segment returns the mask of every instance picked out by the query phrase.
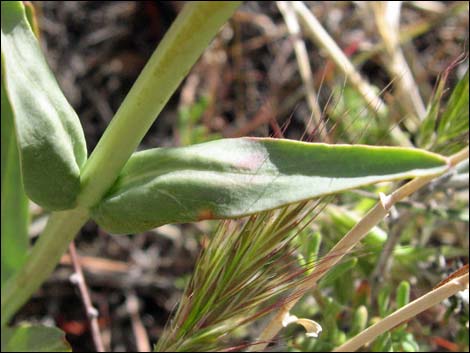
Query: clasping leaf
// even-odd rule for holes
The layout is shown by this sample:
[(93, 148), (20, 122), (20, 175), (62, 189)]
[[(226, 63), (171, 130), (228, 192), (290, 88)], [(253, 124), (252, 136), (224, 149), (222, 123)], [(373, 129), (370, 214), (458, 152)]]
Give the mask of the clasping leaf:
[(268, 138), (239, 138), (218, 140), (187, 147), (173, 148), (159, 148), (136, 153), (129, 160), (115, 184), (93, 211), (93, 218), (103, 227), (113, 233), (141, 232), (168, 223), (190, 222), (205, 219), (235, 218), (309, 199), (383, 181), (408, 178), (439, 173), (445, 170), (447, 161), (441, 156), (421, 150), (396, 147), (375, 147), (360, 145), (329, 145)]

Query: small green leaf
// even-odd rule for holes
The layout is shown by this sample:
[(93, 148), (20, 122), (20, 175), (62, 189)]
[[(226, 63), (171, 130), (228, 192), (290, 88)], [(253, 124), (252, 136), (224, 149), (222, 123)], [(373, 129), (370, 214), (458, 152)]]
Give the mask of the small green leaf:
[(419, 133), (417, 137), (418, 145), (424, 148), (430, 148), (435, 142), (435, 129), (439, 114), (441, 105), (442, 97), (444, 93), (445, 84), (446, 84), (448, 75), (446, 73), (440, 77), (436, 88), (433, 95), (429, 101), (425, 118), (419, 129)]
[(336, 333), (335, 337), (333, 338), (332, 343), (336, 346), (338, 346), (346, 342), (346, 335), (343, 331), (337, 330)]
[(402, 341), (404, 342), (401, 342), (401, 346), (403, 351), (406, 352), (417, 352), (416, 347), (412, 344), (406, 341)]
[(390, 332), (386, 332), (378, 337), (375, 341), (372, 347), (372, 351), (375, 352), (392, 352), (394, 351), (393, 346), (393, 344)]
[(397, 289), (397, 295), (396, 299), (397, 305), (397, 309), (398, 309), (408, 304), (409, 302), (410, 290), (410, 286), (409, 282), (405, 281), (402, 281), (399, 285)]
[(362, 305), (357, 308), (357, 309), (354, 314), (351, 329), (350, 336), (353, 337), (361, 332), (367, 327), (368, 315), (368, 311), (366, 306)]
[(402, 347), (403, 351), (410, 352), (419, 352), (420, 350), (419, 344), (417, 342), (413, 334), (407, 332), (401, 342)]
[(310, 240), (307, 245), (307, 253), (310, 258), (315, 259), (319, 256), (318, 255), (320, 248), (322, 240), (322, 234), (318, 232), (314, 232), (312, 235)]
[(322, 236), (320, 232), (315, 232), (310, 236), (308, 237), (308, 241), (306, 245), (305, 244), (306, 255), (308, 259), (308, 263), (312, 264), (313, 263), (318, 260), (318, 255), (320, 248), (322, 240)]
[(322, 337), (327, 339), (331, 341), (336, 338), (339, 330), (337, 320), (337, 316), (343, 308), (340, 304), (331, 297), (327, 297), (325, 301), (325, 306), (322, 312), (323, 319), (322, 324), (324, 330)]
[[(358, 214), (345, 210), (334, 205), (330, 205), (325, 209), (334, 227), (338, 232), (341, 236), (349, 231), (361, 218)], [(377, 226), (375, 226), (369, 231), (362, 241), (368, 248), (375, 249), (381, 249), (387, 238), (387, 234), (384, 230)]]
[(337, 279), (348, 271), (352, 269), (356, 266), (358, 261), (357, 258), (352, 258), (337, 265), (336, 265), (331, 269), (328, 272), (320, 281), (319, 284), (319, 289), (324, 288), (330, 285)]
[(70, 346), (65, 339), (65, 334), (57, 328), (53, 327), (39, 326), (41, 325), (34, 326), (25, 325), (11, 328), (7, 327), (3, 327), (1, 331), (1, 352), (71, 352)]
[(397, 147), (383, 147), (316, 144), (288, 140), (264, 138), (239, 138), (218, 140), (188, 147), (172, 148), (160, 148), (136, 153), (129, 160), (116, 183), (93, 211), (93, 217), (100, 226), (113, 233), (141, 232), (168, 223), (190, 222), (205, 219), (235, 218), (334, 193), (378, 182), (440, 173), (446, 169), (446, 161), (441, 156), (424, 151)]
[(389, 285), (386, 285), (380, 289), (377, 300), (378, 304), (379, 313), (382, 318), (386, 317), (387, 316), (389, 311), (390, 295), (391, 290)]
[(87, 150), (83, 132), (78, 117), (62, 93), (43, 55), (26, 17), (24, 6), (21, 1), (1, 1), (1, 39), (2, 75), (6, 96), (11, 106), (14, 117), (16, 134), (25, 191), (31, 199), (43, 207), (54, 210), (74, 208), (80, 188), (80, 169), (86, 160)]
[(318, 258), (318, 253), (320, 248), (322, 237), (320, 232), (316, 232), (312, 233), (310, 229), (304, 229), (296, 236), (295, 240), (299, 247), (299, 251), (297, 255), (299, 260), (299, 264), (303, 267), (307, 267), (307, 272), (310, 273), (314, 270), (314, 265)]

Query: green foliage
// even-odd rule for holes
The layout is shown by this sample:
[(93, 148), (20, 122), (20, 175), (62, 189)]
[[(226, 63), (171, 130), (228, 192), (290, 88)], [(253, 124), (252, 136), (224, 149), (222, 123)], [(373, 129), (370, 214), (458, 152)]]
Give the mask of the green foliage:
[(409, 282), (405, 281), (401, 281), (397, 289), (397, 300), (396, 298), (397, 304), (397, 308), (401, 308), (402, 307), (409, 303), (410, 290), (410, 286)]
[(444, 74), (438, 84), (435, 92), (428, 106), (428, 110), (427, 115), (420, 129), (420, 133), (418, 136), (418, 141), (420, 145), (426, 148), (431, 148), (435, 151), (446, 154), (454, 153), (464, 147), (468, 142), (469, 120), (469, 73), (467, 69), (466, 74), (461, 78), (453, 90), (446, 107), (444, 111), (440, 114), (440, 108), (448, 73)]
[[(376, 352), (387, 351), (395, 351), (416, 352), (420, 351), (419, 346), (413, 334), (406, 331), (407, 324), (405, 323), (378, 337), (372, 345), (372, 351)], [(410, 289), (410, 284), (406, 281), (401, 281), (396, 290), (394, 310), (390, 309), (391, 295), (391, 290), (390, 286), (385, 286), (380, 290), (378, 301), (380, 316), (384, 317), (388, 315), (393, 311), (399, 309), (409, 303)]]
[[(454, 153), (468, 144), (469, 118), (469, 73), (467, 69), (466, 73), (455, 87), (450, 98), (445, 111), (443, 113), (438, 126), (437, 131), (436, 150), (443, 153), (449, 154)], [(467, 139), (465, 142), (465, 136)]]
[(368, 311), (366, 306), (362, 305), (361, 305), (355, 310), (349, 335), (352, 337), (358, 334), (364, 330), (367, 326), (368, 316)]
[(390, 285), (383, 285), (378, 294), (377, 303), (380, 317), (385, 317), (391, 312), (389, 307), (390, 303), (390, 298), (391, 290)]
[(321, 233), (318, 232), (312, 233), (310, 229), (306, 229), (300, 232), (296, 238), (297, 245), (299, 246), (297, 255), (298, 257), (299, 264), (304, 267), (305, 266), (312, 267), (307, 271), (310, 272), (314, 269), (311, 265), (317, 261), (322, 239)]
[(1, 246), (1, 281), (2, 285), (11, 275), (17, 269), (21, 266), (26, 257), (28, 246), (28, 225), (29, 221), (28, 206), (28, 200), (24, 191), (20, 167), (18, 151), (16, 147), (16, 138), (14, 128), (13, 116), (10, 105), (5, 95), (2, 75), (1, 96)]
[(26, 192), (31, 199), (43, 207), (54, 210), (69, 209), (75, 206), (80, 187), (80, 168), (84, 165), (87, 153), (85, 139), (78, 117), (63, 95), (43, 55), (26, 17), (24, 7), (21, 2), (5, 2), (1, 3), (2, 9), (1, 32), (2, 76), (6, 97), (11, 105), (14, 117), (18, 148), (20, 157), (23, 180)]
[(28, 325), (22, 325), (22, 326), (11, 328), (2, 328), (1, 335), (1, 352), (70, 352), (72, 351), (69, 345), (66, 341), (64, 332), (56, 328), (36, 325), (32, 326)]
[(335, 91), (335, 103), (331, 104), (331, 109), (329, 113), (335, 122), (335, 139), (338, 143), (344, 141), (353, 144), (368, 144), (372, 145), (379, 144), (392, 145), (397, 142), (390, 132), (390, 121), (382, 114), (374, 113), (372, 109), (367, 109), (363, 98), (356, 89), (349, 85), (337, 84), (342, 88)]
[(287, 140), (263, 138), (240, 138), (213, 141), (188, 147), (152, 149), (134, 154), (124, 168), (118, 180), (94, 211), (92, 216), (100, 226), (112, 233), (141, 232), (168, 223), (188, 222), (206, 219), (234, 218), (333, 193), (381, 181), (438, 173), (445, 169), (445, 160), (428, 152), (407, 148), (314, 144)]
[(202, 98), (193, 104), (193, 105), (181, 107), (178, 112), (178, 132), (180, 145), (185, 146), (204, 142), (221, 138), (220, 134), (211, 134), (206, 126), (200, 123), (200, 119), (202, 118), (203, 114), (207, 107), (209, 98), (203, 96)]
[(427, 107), (426, 117), (425, 118), (420, 126), (419, 131), (417, 138), (418, 145), (424, 148), (431, 148), (434, 142), (435, 136), (435, 127), (438, 121), (442, 101), (446, 83), (447, 81), (447, 75), (443, 75), (438, 82), (433, 95), (430, 100)]
[[(347, 260), (337, 265), (326, 274), (320, 281), (318, 285), (320, 289), (324, 288), (333, 284), (342, 276), (353, 269), (357, 265), (358, 259), (354, 257)], [(344, 283), (344, 281), (340, 280), (339, 283)], [(352, 283), (351, 280), (347, 282)], [(343, 290), (339, 292), (344, 292)]]
[(42, 206), (52, 210), (74, 208), (63, 212), (53, 212), (43, 233), (24, 264), (2, 285), (1, 320), (2, 326), (6, 325), (15, 313), (44, 281), (52, 271), (70, 242), (89, 217), (89, 208), (96, 204), (116, 179), (120, 170), (135, 149), (154, 120), (187, 73), (220, 28), (241, 3), (240, 2), (194, 2), (185, 6), (137, 80), (85, 166), (86, 150), (82, 131), (77, 117), (63, 96), (43, 57), (38, 44), (27, 22), (22, 2), (2, 2), (2, 77), (6, 90), (6, 97), (11, 105), (15, 116), (15, 127), (25, 189), (31, 198)]
[(394, 352), (390, 332), (388, 332), (378, 337), (372, 346), (371, 352)]
[[(353, 212), (345, 210), (333, 205), (329, 205), (326, 209), (326, 213), (329, 215), (328, 225), (332, 225), (335, 227), (333, 229), (336, 234), (331, 237), (333, 241), (337, 240), (356, 224), (360, 219), (359, 215)], [(377, 248), (382, 247), (386, 240), (387, 236), (386, 232), (382, 229), (380, 227), (376, 226), (364, 237), (363, 242), (368, 248)]]

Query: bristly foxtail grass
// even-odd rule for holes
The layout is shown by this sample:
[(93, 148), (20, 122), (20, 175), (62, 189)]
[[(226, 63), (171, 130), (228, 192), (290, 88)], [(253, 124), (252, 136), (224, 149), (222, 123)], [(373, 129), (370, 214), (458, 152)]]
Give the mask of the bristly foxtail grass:
[[(169, 321), (156, 346), (154, 351), (227, 351), (245, 348), (257, 342), (234, 346), (230, 339), (230, 334), (243, 325), (247, 325), (283, 306), (288, 302), (305, 294), (306, 289), (300, 285), (309, 278), (310, 270), (320, 263), (311, 263), (301, 266), (294, 254), (297, 246), (294, 239), (322, 210), (332, 200), (331, 196), (314, 201), (306, 202), (252, 215), (243, 224), (236, 220), (229, 220), (220, 222), (215, 234), (202, 250), (195, 266), (195, 270), (186, 288), (172, 320)], [(277, 125), (277, 129), (283, 138), (284, 129)], [(322, 126), (317, 128), (326, 129), (326, 120)]]
[(195, 271), (186, 287), (180, 303), (173, 318), (167, 325), (155, 348), (155, 351), (217, 351), (230, 349), (234, 344), (229, 339), (229, 334), (239, 327), (250, 323), (276, 309), (292, 297), (292, 289), (296, 288), (308, 275), (308, 267), (301, 267), (294, 255), (296, 248), (292, 239), (301, 231), (319, 214), (325, 203), (319, 200), (313, 202), (307, 202), (253, 215), (242, 224), (233, 220), (221, 222), (209, 243), (201, 252), (195, 267)]

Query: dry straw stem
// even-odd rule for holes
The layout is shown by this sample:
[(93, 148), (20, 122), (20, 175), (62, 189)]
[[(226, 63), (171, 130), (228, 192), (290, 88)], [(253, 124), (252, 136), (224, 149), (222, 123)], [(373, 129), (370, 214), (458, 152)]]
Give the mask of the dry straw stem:
[[(383, 61), (385, 66), (391, 77), (397, 77), (396, 83), (398, 94), (398, 100), (410, 116), (414, 117), (418, 121), (423, 120), (426, 114), (426, 109), (419, 92), (418, 86), (414, 80), (411, 70), (400, 47), (399, 28), (401, 2), (397, 1), (389, 1), (385, 2), (374, 2), (370, 4), (374, 14), (377, 27), (383, 42), (386, 56)], [(415, 123), (414, 127), (414, 131), (417, 127)]]
[(301, 35), (300, 26), (298, 22), (297, 17), (290, 3), (286, 1), (277, 1), (276, 4), (282, 15), (287, 26), (288, 31), (293, 40), (295, 53), (299, 68), (299, 70), (305, 89), (306, 96), (312, 115), (313, 122), (315, 126), (312, 126), (311, 121), (307, 121), (307, 131), (310, 135), (315, 132), (315, 128), (320, 134), (322, 141), (328, 142), (327, 131), (321, 127), (321, 120), (322, 114), (316, 95), (311, 68), (305, 43), (302, 39)]
[(139, 312), (139, 301), (136, 295), (132, 289), (128, 294), (126, 301), (126, 307), (130, 317), (133, 331), (135, 339), (136, 347), (138, 352), (152, 352), (151, 348), (146, 330), (144, 325), (140, 317)]
[[(372, 86), (367, 82), (363, 78), (343, 52), (304, 3), (300, 1), (291, 1), (292, 7), (297, 14), (308, 35), (314, 43), (325, 50), (330, 57), (349, 80), (351, 84), (359, 93), (367, 103), (367, 107), (374, 115), (383, 116), (387, 115), (387, 108), (383, 101), (375, 92)], [(400, 129), (396, 128), (390, 132), (393, 139), (398, 142), (400, 146), (411, 146), (410, 142)]]
[[(380, 200), (328, 253), (311, 274), (309, 280), (305, 281), (297, 290), (305, 292), (314, 286), (319, 279), (331, 268), (342, 259), (343, 256), (349, 253), (354, 246), (375, 226), (385, 217), (393, 205), (416, 191), (438, 176), (433, 176), (419, 177), (412, 180), (389, 195), (380, 194)], [(300, 298), (300, 296), (282, 307), (266, 327), (258, 339), (260, 343), (252, 346), (250, 351), (262, 351), (282, 327), (282, 321), (285, 316), (297, 302)], [(448, 158), (448, 169), (439, 175), (445, 174), (444, 173), (469, 157), (469, 148), (467, 147)]]
[[(468, 6), (464, 1), (459, 3), (454, 3), (452, 6), (444, 5), (445, 11), (439, 14), (439, 16), (435, 16), (425, 20), (402, 26), (399, 35), (399, 44), (402, 45), (406, 44), (415, 38), (426, 33), (452, 17), (458, 16), (461, 12), (468, 11)], [(355, 56), (352, 62), (357, 65), (363, 63), (379, 53), (384, 51), (385, 47), (383, 41), (375, 44), (369, 49)], [(417, 2), (408, 3), (408, 4), (422, 10), (425, 10), (418, 5), (425, 4), (423, 3)], [(432, 2), (426, 2), (430, 4)]]
[(72, 275), (71, 280), (73, 282), (78, 286), (89, 321), (91, 329), (92, 336), (97, 352), (105, 352), (103, 341), (101, 336), (100, 331), (98, 320), (98, 313), (97, 309), (93, 306), (81, 265), (81, 262), (77, 253), (75, 245), (73, 241), (69, 244), (69, 251), (72, 261), (75, 273)]
[(469, 273), (458, 277), (435, 289), (403, 307), (365, 330), (342, 345), (333, 350), (335, 352), (350, 352), (355, 351), (362, 346), (370, 342), (378, 336), (397, 326), (433, 306), (441, 302), (445, 299), (455, 294), (468, 288), (469, 280)]

